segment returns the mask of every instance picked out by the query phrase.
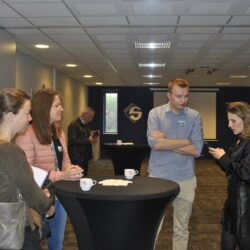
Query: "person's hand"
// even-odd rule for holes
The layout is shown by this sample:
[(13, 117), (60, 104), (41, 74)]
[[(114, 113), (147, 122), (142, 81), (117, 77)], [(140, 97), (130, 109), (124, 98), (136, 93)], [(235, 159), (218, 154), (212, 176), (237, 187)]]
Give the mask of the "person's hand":
[(42, 189), (45, 194), (49, 199), (51, 195), (48, 189), (46, 188), (44, 189)]
[(153, 137), (155, 139), (159, 140), (160, 139), (164, 139), (165, 137), (164, 133), (163, 132), (159, 130), (156, 130), (151, 133), (151, 137)]
[(91, 134), (89, 138), (88, 138), (90, 143), (93, 144), (91, 143), (95, 142), (96, 138), (95, 140), (95, 137)]
[(220, 159), (225, 153), (224, 149), (220, 148), (218, 148), (208, 147), (208, 150), (211, 155), (216, 159)]
[(80, 167), (76, 165), (70, 165), (72, 166), (68, 168), (62, 171), (61, 170), (62, 176), (63, 178), (61, 179), (66, 180), (73, 181), (78, 180), (83, 177), (83, 172), (84, 170)]
[(55, 207), (53, 206), (51, 206), (49, 210), (47, 212), (45, 216), (47, 218), (48, 218), (54, 215), (55, 211)]

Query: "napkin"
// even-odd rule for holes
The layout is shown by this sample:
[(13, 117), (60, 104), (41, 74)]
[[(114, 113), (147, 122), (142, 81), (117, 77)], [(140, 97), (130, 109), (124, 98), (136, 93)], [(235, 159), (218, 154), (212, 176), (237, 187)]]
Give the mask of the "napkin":
[(98, 183), (103, 185), (104, 186), (126, 186), (130, 183), (134, 183), (131, 181), (120, 179), (106, 179), (102, 181), (99, 181)]

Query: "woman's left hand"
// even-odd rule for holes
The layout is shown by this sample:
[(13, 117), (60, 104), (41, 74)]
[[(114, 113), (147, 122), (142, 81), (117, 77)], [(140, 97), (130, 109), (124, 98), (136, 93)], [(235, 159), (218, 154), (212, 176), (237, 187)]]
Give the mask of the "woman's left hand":
[(209, 153), (216, 159), (220, 159), (225, 153), (224, 149), (220, 148), (216, 148), (208, 147)]
[(80, 180), (78, 179), (82, 178), (83, 174), (83, 169), (77, 165), (70, 165), (72, 166), (68, 168), (63, 171), (62, 172), (64, 176), (63, 180)]

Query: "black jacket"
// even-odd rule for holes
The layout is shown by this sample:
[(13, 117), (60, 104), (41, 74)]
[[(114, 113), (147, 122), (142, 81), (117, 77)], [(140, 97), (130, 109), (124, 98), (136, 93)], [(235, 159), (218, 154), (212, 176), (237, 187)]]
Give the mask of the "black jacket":
[(72, 121), (68, 127), (68, 151), (72, 164), (75, 164), (83, 166), (88, 166), (88, 162), (92, 157), (92, 149), (91, 144), (88, 138), (90, 137), (91, 133), (89, 126), (87, 124), (83, 124), (79, 117), (78, 119)]
[(219, 161), (221, 168), (226, 172), (228, 180), (228, 197), (225, 203), (223, 215), (223, 225), (227, 231), (234, 235), (241, 236), (250, 236), (250, 138), (244, 139), (240, 138), (238, 143), (232, 146), (227, 154), (224, 155)]

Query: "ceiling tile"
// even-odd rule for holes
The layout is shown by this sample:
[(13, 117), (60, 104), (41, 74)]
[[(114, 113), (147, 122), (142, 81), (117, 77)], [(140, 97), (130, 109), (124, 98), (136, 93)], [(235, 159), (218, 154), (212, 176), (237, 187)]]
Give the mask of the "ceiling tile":
[(82, 34), (86, 34), (86, 32), (81, 28), (64, 28), (66, 27), (56, 28), (52, 27), (50, 28), (41, 28), (41, 30), (45, 33), (49, 35), (67, 35)]
[(84, 16), (104, 16), (117, 15), (117, 12), (114, 4), (105, 4), (100, 3), (92, 4), (91, 3), (89, 4), (85, 3), (87, 4), (77, 4), (75, 5), (78, 11)]
[(196, 26), (207, 25), (205, 26), (214, 25), (225, 25), (228, 21), (230, 18), (230, 16), (181, 16), (180, 18), (179, 25), (192, 25)]
[(117, 28), (118, 27), (102, 27), (98, 28), (86, 28), (86, 31), (90, 34), (129, 34), (130, 32), (130, 28), (124, 27), (125, 28), (121, 27)]
[(235, 16), (230, 20), (229, 25), (249, 25), (250, 23), (250, 16)]
[(3, 0), (7, 3), (51, 3), (60, 2), (61, 4), (62, 0)]
[(243, 34), (243, 35), (247, 33), (248, 35), (250, 32), (250, 27), (225, 27), (221, 32), (221, 33), (225, 33), (232, 34), (230, 33), (239, 34)]
[(197, 34), (199, 35), (193, 34), (186, 34), (178, 36), (180, 37), (180, 41), (206, 41), (210, 36), (206, 34)]
[(79, 25), (75, 18), (71, 17), (49, 17), (45, 18), (29, 18), (29, 19), (32, 23), (38, 27), (49, 26), (72, 26)]
[(102, 44), (101, 42), (101, 46), (104, 48), (110, 49), (113, 48), (128, 48), (128, 44), (126, 43), (121, 43), (123, 42), (116, 43), (112, 42), (108, 43), (103, 42)]
[(92, 26), (99, 25), (97, 26), (109, 25), (113, 26), (122, 25), (127, 25), (127, 21), (125, 17), (78, 17), (79, 21), (81, 22), (84, 27), (88, 26)]
[(181, 42), (177, 44), (177, 48), (200, 48), (204, 47), (204, 43), (198, 42)]
[(190, 34), (194, 33), (193, 34), (197, 33), (202, 34), (216, 34), (220, 31), (221, 27), (178, 27), (176, 33), (185, 34)]
[(10, 4), (13, 8), (21, 14), (26, 17), (57, 17), (55, 16), (62, 17), (68, 17), (73, 16), (65, 6), (64, 4), (60, 3), (50, 3), (46, 2), (48, 3), (14, 3)]
[(28, 27), (32, 27), (32, 24), (27, 21), (26, 19), (22, 18), (12, 18), (7, 17), (5, 18), (0, 18), (0, 26), (1, 26), (5, 28), (11, 28)]
[(250, 33), (249, 35), (245, 35), (243, 34), (239, 36), (237, 34), (237, 36), (234, 34), (228, 34), (223, 35), (220, 39), (220, 41), (246, 41), (250, 39)]
[(73, 42), (77, 41), (77, 43), (83, 42), (88, 43), (86, 42), (91, 42), (91, 41), (88, 36), (84, 34), (82, 35), (75, 34), (67, 35), (59, 35), (55, 34), (57, 35), (49, 35), (49, 37), (56, 41), (60, 43), (61, 42)]
[(19, 14), (6, 5), (1, 3), (0, 4), (0, 17), (22, 17)]
[(7, 31), (13, 35), (41, 35), (41, 33), (38, 29), (34, 28), (28, 28), (30, 29), (24, 28), (26, 29), (20, 28), (18, 29), (7, 29)]
[(194, 3), (191, 8), (190, 13), (191, 14), (211, 14), (209, 15), (218, 14), (223, 14), (227, 13), (230, 8), (232, 4), (231, 2), (212, 2), (208, 3), (208, 2), (205, 3), (201, 2), (197, 2), (199, 3)]
[(166, 25), (173, 25), (177, 24), (177, 16), (130, 16), (128, 18), (130, 25), (133, 25), (152, 26), (159, 25), (157, 26)]
[(116, 54), (130, 54), (130, 53), (129, 49), (123, 48), (117, 48), (119, 49), (115, 48), (110, 48), (112, 49), (106, 49), (105, 51), (109, 54), (111, 55)]
[(134, 13), (137, 15), (171, 15), (171, 11), (173, 7), (173, 3), (155, 2), (153, 3), (147, 2), (143, 3), (135, 3), (134, 6)]
[(143, 34), (151, 33), (149, 34), (157, 33), (162, 34), (160, 33), (167, 34), (171, 34), (175, 32), (175, 27), (149, 27), (135, 28), (131, 27), (130, 30), (131, 33), (145, 33)]
[(97, 35), (95, 36), (98, 41), (103, 42), (122, 42), (126, 41), (126, 36), (124, 35)]
[(221, 42), (217, 43), (214, 47), (215, 48), (230, 48), (228, 49), (233, 48), (237, 48), (241, 46), (243, 44), (239, 42), (229, 43), (231, 42)]

